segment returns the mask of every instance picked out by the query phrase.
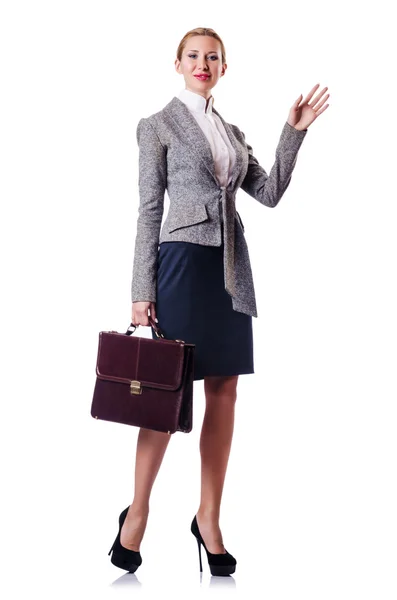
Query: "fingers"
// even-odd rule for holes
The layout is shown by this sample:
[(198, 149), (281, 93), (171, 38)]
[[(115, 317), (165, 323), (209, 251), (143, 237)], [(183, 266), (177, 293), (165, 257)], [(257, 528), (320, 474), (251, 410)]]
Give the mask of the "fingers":
[(303, 97), (302, 93), (297, 99), (294, 104), (295, 107), (298, 107), (300, 103), (302, 98), (303, 98)]
[(321, 84), (316, 84), (308, 94), (304, 100), (305, 103), (309, 102), (311, 99), (314, 93), (319, 86)]
[[(323, 100), (319, 103), (315, 101), (314, 100), (314, 104), (310, 107), (318, 113), (316, 114), (321, 114), (317, 112), (324, 104), (328, 98), (329, 98), (330, 94), (328, 94), (322, 99)], [(315, 104), (317, 105), (314, 105)]]
[[(313, 100), (310, 106), (310, 107), (314, 109), (314, 107), (319, 100), (321, 99), (324, 94), (328, 89), (327, 85), (319, 92)], [(310, 92), (305, 100), (305, 102), (310, 100), (313, 95), (315, 91), (319, 86), (319, 84), (315, 85)], [(322, 103), (324, 103), (324, 101), (326, 101), (329, 96), (329, 95), (325, 96)], [(321, 104), (315, 108), (318, 108), (322, 106), (322, 104)]]
[(150, 326), (148, 311), (151, 304), (150, 302), (142, 302), (134, 302), (132, 306), (132, 323), (136, 326), (140, 325), (145, 326)]
[(326, 104), (321, 110), (317, 112), (317, 117), (321, 114), (328, 108), (329, 104)]
[(156, 318), (156, 304), (153, 302), (151, 302), (149, 307), (151, 319), (152, 318), (155, 322)]

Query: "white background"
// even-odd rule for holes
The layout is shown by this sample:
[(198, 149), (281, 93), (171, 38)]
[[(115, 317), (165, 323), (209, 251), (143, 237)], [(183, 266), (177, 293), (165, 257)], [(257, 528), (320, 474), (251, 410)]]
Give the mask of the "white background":
[[(43, 598), (85, 597), (96, 598), (132, 597), (137, 588), (148, 597), (196, 597), (211, 593), (270, 599), (395, 599), (397, 590), (396, 381), (396, 201), (395, 32), (390, 3), (246, 2), (166, 2), (161, 4), (86, 0), (19, 2), (3, 1), (0, 14), (1, 123), (2, 391), (1, 591), (10, 599), (37, 593)], [(236, 199), (249, 246), (258, 300), (258, 319), (254, 319), (255, 374), (239, 378), (234, 437), (222, 502), (221, 527), (225, 546), (239, 561), (232, 578), (211, 578), (204, 553), (204, 573), (200, 582), (197, 546), (189, 527), (199, 503), (200, 467), (198, 443), (204, 408), (203, 381), (195, 382), (193, 432), (173, 435), (152, 492), (149, 521), (141, 549), (144, 564), (131, 576), (113, 566), (107, 553), (118, 530), (118, 515), (132, 500), (137, 428), (93, 420), (90, 414), (99, 330), (126, 331), (131, 319), (130, 288), (139, 197), (136, 128), (139, 119), (161, 109), (185, 84), (173, 67), (178, 43), (187, 31), (198, 26), (214, 27), (226, 45), (228, 70), (213, 91), (217, 111), (244, 131), (257, 159), (269, 172), (280, 134), (294, 100), (317, 84), (328, 86), (330, 107), (311, 125), (301, 148), (290, 186), (275, 210), (269, 210), (240, 190)], [(135, 335), (150, 336), (149, 328), (140, 327)]]

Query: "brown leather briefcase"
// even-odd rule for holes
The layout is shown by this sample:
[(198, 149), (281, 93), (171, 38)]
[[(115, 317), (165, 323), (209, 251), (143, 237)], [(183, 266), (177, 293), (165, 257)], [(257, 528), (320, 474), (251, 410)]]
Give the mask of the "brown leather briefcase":
[(158, 339), (150, 339), (131, 335), (137, 327), (132, 323), (124, 334), (114, 331), (100, 331), (99, 336), (96, 370), (96, 379), (91, 408), (91, 415), (95, 418), (164, 432), (171, 434), (177, 431), (187, 433), (192, 430), (193, 404), (194, 358), (195, 345), (184, 341), (166, 339), (155, 321), (149, 315), (149, 321)]

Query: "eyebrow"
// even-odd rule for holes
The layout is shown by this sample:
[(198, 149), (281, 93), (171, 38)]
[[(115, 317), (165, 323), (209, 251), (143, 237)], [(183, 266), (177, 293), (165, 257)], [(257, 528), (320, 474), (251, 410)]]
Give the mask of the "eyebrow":
[[(199, 52), (199, 50), (191, 49), (189, 51), (188, 49), (188, 53), (190, 51), (196, 52)], [(218, 51), (209, 51), (208, 54), (211, 53), (218, 53)]]

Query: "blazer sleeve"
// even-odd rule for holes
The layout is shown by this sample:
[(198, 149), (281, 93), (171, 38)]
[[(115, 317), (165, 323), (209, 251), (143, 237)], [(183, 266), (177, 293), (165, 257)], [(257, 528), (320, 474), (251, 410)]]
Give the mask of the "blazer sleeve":
[(164, 195), (167, 184), (167, 168), (166, 149), (162, 144), (156, 132), (148, 118), (141, 118), (138, 124), (136, 134), (139, 150), (139, 177), (138, 181), (140, 202), (135, 243), (133, 270), (131, 288), (131, 296), (132, 302), (143, 301), (156, 301), (157, 259), (158, 253), (158, 245), (161, 225), (164, 208)]
[[(247, 193), (261, 203), (269, 207), (275, 207), (290, 184), (292, 173), (296, 165), (297, 155), (299, 149), (307, 133), (307, 129), (301, 131), (292, 126), (287, 122), (285, 122), (275, 154), (275, 161), (269, 174), (264, 169), (253, 154), (253, 149), (246, 141), (249, 157), (249, 161), (247, 173), (240, 187)], [(241, 132), (243, 136), (245, 141), (245, 134)]]

